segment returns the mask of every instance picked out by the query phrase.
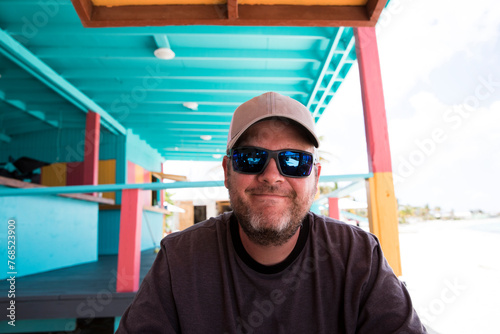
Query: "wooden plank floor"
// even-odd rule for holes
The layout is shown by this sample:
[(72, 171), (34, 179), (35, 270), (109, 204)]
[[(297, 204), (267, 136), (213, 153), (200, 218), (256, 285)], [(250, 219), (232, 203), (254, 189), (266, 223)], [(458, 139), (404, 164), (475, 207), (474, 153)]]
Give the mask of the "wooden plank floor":
[[(109, 317), (120, 316), (133, 299), (135, 293), (116, 293), (117, 255), (108, 255), (100, 256), (98, 261), (23, 277), (16, 278), (16, 319), (71, 318), (84, 318)], [(157, 256), (152, 248), (141, 253), (141, 273), (140, 278), (141, 282)], [(7, 296), (10, 283), (3, 279), (0, 283), (0, 291), (5, 292), (0, 295), (0, 308), (5, 309), (10, 301)]]

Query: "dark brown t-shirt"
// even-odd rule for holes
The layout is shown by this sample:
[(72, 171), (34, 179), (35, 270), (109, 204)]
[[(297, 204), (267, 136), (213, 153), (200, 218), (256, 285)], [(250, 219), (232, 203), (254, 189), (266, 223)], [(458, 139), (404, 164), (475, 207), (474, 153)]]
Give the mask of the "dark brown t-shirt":
[(308, 333), (390, 333), (405, 334), (426, 332), (412, 306), (408, 292), (396, 277), (383, 256), (377, 237), (356, 227), (329, 218), (308, 213), (304, 219), (298, 241), (290, 256), (281, 263), (273, 266), (264, 266), (253, 260), (246, 252), (239, 238), (237, 222), (230, 212), (168, 236), (162, 240), (162, 247), (150, 271), (145, 278), (133, 302), (124, 314), (117, 333)]

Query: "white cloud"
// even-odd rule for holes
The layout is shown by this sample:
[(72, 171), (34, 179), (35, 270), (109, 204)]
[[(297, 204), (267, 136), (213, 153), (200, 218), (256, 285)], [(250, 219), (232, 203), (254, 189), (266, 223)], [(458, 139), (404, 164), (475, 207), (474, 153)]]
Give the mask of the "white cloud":
[[(500, 186), (497, 175), (500, 164), (500, 91), (496, 91), (486, 99), (479, 99), (479, 108), (469, 112), (463, 103), (478, 97), (477, 90), (482, 78), (499, 82), (498, 46), (500, 22), (496, 0), (479, 0), (471, 6), (470, 2), (420, 0), (416, 1), (393, 1), (394, 8), (380, 25), (379, 46), (394, 174), (400, 168), (409, 167), (408, 176), (396, 185), (396, 195), (404, 202), (416, 205), (430, 204), (460, 210), (480, 208), (491, 211), (500, 211), (496, 194)], [(367, 166), (365, 138), (359, 84), (359, 72), (354, 67), (317, 127), (325, 136), (338, 158), (333, 173), (350, 173), (354, 171), (366, 171)], [(441, 131), (440, 142), (429, 143), (436, 131)], [(455, 73), (462, 73), (459, 80)]]
[[(403, 152), (399, 155), (397, 160), (393, 160), (394, 174), (398, 173), (409, 165), (411, 170), (402, 181), (396, 184), (396, 194), (404, 202), (419, 205), (429, 203), (450, 209), (463, 210), (480, 208), (491, 212), (500, 211), (498, 206), (496, 193), (500, 183), (495, 176), (500, 168), (500, 102), (496, 102), (489, 107), (479, 109), (455, 129), (448, 128), (446, 133), (447, 139), (442, 143), (437, 143), (432, 153), (427, 155), (417, 148)], [(411, 154), (416, 151), (421, 156), (425, 157), (422, 164), (411, 164)]]
[(457, 52), (464, 51), (473, 56), (477, 54), (476, 46), (498, 40), (498, 27), (500, 23), (498, 16), (498, 6), (495, 0), (477, 0), (471, 7), (470, 2), (461, 1), (401, 0), (393, 0), (387, 9), (389, 14), (392, 6), (398, 8), (390, 17), (380, 30), (379, 39), (379, 48), (387, 106), (390, 111), (394, 105), (400, 104), (416, 83), (430, 83), (429, 75), (435, 69), (443, 65)]

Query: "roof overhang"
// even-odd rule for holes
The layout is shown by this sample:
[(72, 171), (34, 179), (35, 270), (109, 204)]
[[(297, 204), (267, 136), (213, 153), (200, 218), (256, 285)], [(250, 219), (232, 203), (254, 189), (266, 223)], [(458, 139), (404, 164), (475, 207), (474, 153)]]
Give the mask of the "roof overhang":
[(84, 27), (160, 26), (177, 25), (220, 25), (243, 26), (314, 26), (335, 27), (346, 26), (350, 27), (367, 26), (374, 26), (388, 0), (238, 0), (148, 0), (144, 1), (136, 0), (71, 0)]

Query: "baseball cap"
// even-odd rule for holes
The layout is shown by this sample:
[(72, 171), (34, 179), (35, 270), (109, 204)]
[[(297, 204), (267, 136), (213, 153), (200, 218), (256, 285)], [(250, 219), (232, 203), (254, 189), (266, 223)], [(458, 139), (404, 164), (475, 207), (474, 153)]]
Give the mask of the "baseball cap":
[(301, 125), (308, 133), (315, 147), (319, 147), (319, 141), (315, 133), (314, 121), (310, 112), (303, 104), (287, 96), (274, 92), (267, 92), (248, 101), (240, 105), (235, 111), (231, 120), (228, 138), (227, 148), (228, 152), (234, 145), (246, 130), (254, 124), (267, 118), (271, 118), (276, 117), (289, 119)]

